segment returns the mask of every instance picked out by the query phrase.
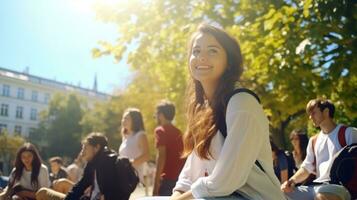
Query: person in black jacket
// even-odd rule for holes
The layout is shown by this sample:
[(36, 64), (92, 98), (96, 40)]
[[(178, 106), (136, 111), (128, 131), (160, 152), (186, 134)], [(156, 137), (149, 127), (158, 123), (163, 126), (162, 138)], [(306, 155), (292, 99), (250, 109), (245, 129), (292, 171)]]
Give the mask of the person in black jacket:
[(61, 157), (57, 156), (49, 159), (50, 169), (51, 167), (50, 180), (53, 185), (53, 183), (54, 181), (60, 179), (69, 177), (63, 166), (63, 161)]
[(102, 133), (91, 133), (83, 141), (81, 153), (84, 159), (88, 162), (84, 170), (83, 176), (77, 184), (75, 184), (71, 191), (66, 195), (47, 188), (41, 189), (37, 194), (36, 199), (39, 200), (55, 199), (62, 200), (77, 200), (83, 198), (86, 190), (90, 192), (88, 199), (93, 200), (128, 200), (130, 195), (122, 191), (118, 188), (119, 182), (115, 177), (117, 173), (116, 170), (115, 162), (117, 158), (117, 154), (109, 149), (107, 139)]

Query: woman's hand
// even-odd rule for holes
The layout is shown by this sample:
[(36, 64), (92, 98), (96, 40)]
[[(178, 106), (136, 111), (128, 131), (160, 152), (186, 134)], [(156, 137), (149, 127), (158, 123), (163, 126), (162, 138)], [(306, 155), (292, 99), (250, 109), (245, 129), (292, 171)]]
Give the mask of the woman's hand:
[(170, 200), (190, 200), (195, 198), (192, 196), (192, 192), (190, 191), (188, 191), (182, 194), (182, 193), (176, 191), (171, 197)]
[(292, 192), (293, 191), (295, 187), (295, 183), (294, 181), (290, 179), (290, 180), (285, 181), (281, 186), (281, 190), (286, 193)]

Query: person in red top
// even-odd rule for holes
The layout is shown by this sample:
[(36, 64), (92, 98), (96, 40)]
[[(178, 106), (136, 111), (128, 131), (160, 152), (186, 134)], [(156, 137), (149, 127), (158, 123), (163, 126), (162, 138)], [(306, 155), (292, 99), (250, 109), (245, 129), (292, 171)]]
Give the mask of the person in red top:
[(161, 101), (156, 107), (156, 111), (155, 115), (157, 122), (159, 126), (155, 130), (155, 139), (157, 151), (156, 166), (157, 164), (156, 170), (154, 186), (153, 191), (153, 196), (171, 196), (172, 192), (182, 168), (186, 160), (180, 157), (183, 150), (183, 144), (181, 131), (172, 124), (172, 121), (175, 115), (175, 106), (171, 102), (167, 101)]

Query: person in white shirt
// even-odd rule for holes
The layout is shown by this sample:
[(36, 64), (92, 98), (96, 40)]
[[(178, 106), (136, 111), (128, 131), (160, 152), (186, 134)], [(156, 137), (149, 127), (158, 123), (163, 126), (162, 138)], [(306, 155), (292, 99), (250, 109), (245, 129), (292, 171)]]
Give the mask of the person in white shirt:
[(130, 159), (132, 164), (137, 171), (140, 177), (140, 181), (146, 185), (145, 175), (145, 166), (150, 157), (148, 140), (145, 131), (143, 119), (142, 115), (139, 109), (135, 108), (129, 108), (124, 111), (122, 122), (122, 128), (121, 132), (122, 138), (122, 142), (119, 148), (118, 152), (120, 156), (124, 156)]
[[(333, 200), (343, 200), (351, 198), (347, 189), (340, 185), (328, 184), (330, 180), (330, 169), (333, 162), (333, 158), (336, 153), (344, 147), (339, 142), (338, 137), (338, 133), (342, 125), (340, 124), (336, 124), (333, 119), (335, 110), (333, 103), (329, 100), (318, 99), (314, 99), (309, 101), (306, 108), (307, 113), (315, 126), (321, 129), (320, 133), (310, 139), (307, 148), (307, 153), (306, 157), (298, 171), (287, 181), (281, 185), (281, 189), (292, 199), (315, 199), (320, 200), (324, 199)], [(357, 129), (349, 126), (345, 131), (346, 144), (349, 145), (357, 142)], [(308, 178), (310, 174), (315, 174), (316, 178), (312, 185), (295, 187), (295, 185), (304, 181)]]
[(66, 170), (68, 174), (68, 179), (74, 183), (77, 183), (80, 179), (82, 177), (84, 168), (86, 163), (85, 162), (81, 156), (80, 153), (75, 159), (71, 165), (67, 166)]
[[(235, 89), (235, 85), (239, 80), (243, 70), (241, 51), (238, 42), (221, 29), (207, 24), (201, 24), (193, 35), (189, 48), (189, 68), (191, 80), (188, 87), (188, 98), (186, 103), (188, 108), (188, 127), (184, 137), (184, 147), (183, 156), (188, 157), (170, 198), (172, 200), (201, 199), (239, 199), (270, 200), (281, 200), (286, 198), (279, 188), (280, 184), (274, 173), (269, 136), (269, 124), (262, 107), (253, 95), (245, 92), (234, 94), (226, 104), (227, 99)], [(225, 124), (226, 130), (221, 129)], [(222, 135), (226, 132), (226, 138)], [(151, 199), (160, 199), (155, 197)]]
[(17, 152), (15, 162), (15, 166), (10, 175), (9, 184), (4, 193), (0, 195), (0, 199), (5, 198), (20, 199), (18, 200), (27, 199), (35, 199), (35, 195), (36, 191), (43, 187), (50, 187), (50, 182), (48, 170), (46, 166), (42, 164), (42, 161), (37, 149), (33, 144), (29, 143), (25, 143)]

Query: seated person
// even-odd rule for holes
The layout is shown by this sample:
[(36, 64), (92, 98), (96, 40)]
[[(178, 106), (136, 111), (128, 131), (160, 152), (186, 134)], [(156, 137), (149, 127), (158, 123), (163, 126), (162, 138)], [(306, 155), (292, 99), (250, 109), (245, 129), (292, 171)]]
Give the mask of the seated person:
[(61, 178), (66, 178), (68, 177), (67, 173), (63, 167), (63, 163), (62, 158), (58, 157), (53, 157), (49, 159), (50, 166), (51, 170), (50, 176), (50, 180), (52, 183), (56, 180), (60, 179)]
[(49, 177), (48, 170), (46, 166), (42, 164), (40, 156), (35, 146), (30, 143), (25, 143), (17, 152), (15, 162), (15, 166), (10, 175), (9, 179), (9, 183), (7, 187), (0, 195), (0, 199), (32, 200), (35, 199), (35, 194), (39, 188), (44, 187), (50, 187), (50, 182)]
[(275, 145), (273, 141), (270, 141), (272, 150), (273, 164), (275, 174), (281, 183), (282, 183), (288, 180), (288, 163), (287, 158), (284, 152)]
[(102, 199), (113, 200), (120, 200), (129, 199), (130, 194), (125, 193), (118, 188), (119, 183), (117, 179), (113, 178), (117, 169), (115, 163), (116, 157), (111, 156), (116, 153), (108, 148), (108, 142), (106, 137), (100, 133), (91, 133), (84, 139), (81, 153), (84, 159), (88, 162), (84, 170), (84, 173), (80, 181), (76, 183), (68, 194), (64, 194), (48, 188), (42, 188), (37, 192), (36, 197), (37, 200), (45, 200), (49, 199), (54, 200), (78, 200), (84, 195), (86, 190), (90, 188), (90, 194), (91, 200), (98, 200)]
[[(284, 191), (290, 199), (295, 200), (305, 199), (308, 200), (312, 199), (319, 200), (347, 200), (351, 199), (351, 195), (347, 189), (342, 185), (330, 184), (330, 171), (334, 155), (343, 148), (343, 147), (338, 138), (340, 132), (344, 134), (346, 146), (357, 142), (357, 129), (353, 127), (349, 127), (344, 129), (342, 124), (336, 124), (333, 118), (334, 117), (335, 107), (330, 100), (314, 99), (309, 101), (306, 107), (306, 111), (314, 126), (320, 128), (320, 132), (316, 135), (310, 138), (307, 148), (307, 153), (306, 157), (298, 171), (288, 180), (284, 182), (281, 186), (282, 191)], [(304, 185), (296, 187), (296, 185), (305, 181), (310, 175), (315, 173), (316, 177), (313, 181), (312, 185)]]
[(85, 165), (86, 164), (81, 155), (82, 154), (79, 154), (76, 159), (74, 159), (73, 163), (68, 166), (67, 166), (66, 170), (68, 174), (68, 179), (73, 182), (76, 183), (80, 180), (83, 174), (83, 172)]

